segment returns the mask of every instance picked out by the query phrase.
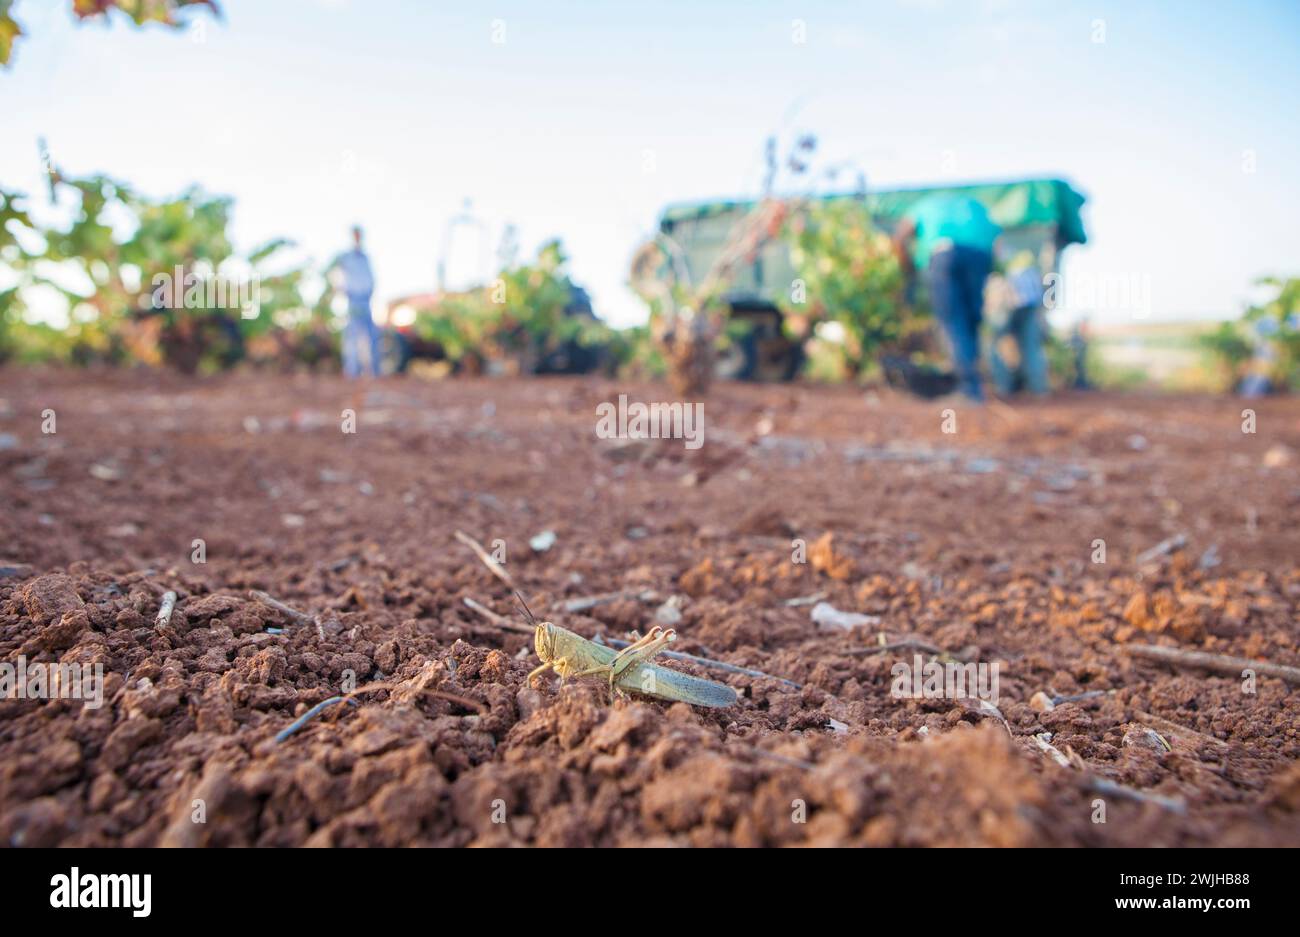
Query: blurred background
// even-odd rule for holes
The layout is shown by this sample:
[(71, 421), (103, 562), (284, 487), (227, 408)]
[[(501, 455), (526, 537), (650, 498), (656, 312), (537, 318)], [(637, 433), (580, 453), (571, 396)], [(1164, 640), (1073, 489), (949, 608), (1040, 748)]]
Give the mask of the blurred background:
[[(1300, 71), (1300, 8), (1286, 1), (1241, 4), (892, 0), (862, 4), (498, 4), (491, 15), (473, 8), (388, 0), (33, 2), (0, 2), (5, 140), (0, 156), (5, 231), (0, 242), (1, 352), (7, 360), (141, 363), (204, 371), (250, 364), (335, 368), (346, 305), (326, 273), (357, 224), (364, 229), (385, 368), (437, 375), (462, 371), (672, 369), (672, 352), (647, 322), (699, 306), (720, 310), (707, 336), (723, 376), (877, 380), (890, 356), (943, 370), (943, 342), (916, 340), (928, 315), (925, 296), (902, 295), (882, 250), (836, 253), (831, 242), (858, 226), (866, 245), (898, 219), (880, 208), (879, 193), (1051, 180), (1067, 187), (1043, 210), (1077, 216), (1081, 236), (1044, 261), (1048, 230), (1024, 243), (1061, 287), (1045, 301), (1054, 387), (1079, 383), (1075, 363), (1087, 359), (1090, 384), (1208, 389), (1279, 389), (1295, 382), (1296, 205), (1300, 204), (1300, 129), (1291, 117)], [(149, 291), (156, 274), (177, 270), (258, 286), (256, 307), (212, 318), (212, 303), (163, 309)], [(710, 297), (698, 295), (729, 236), (739, 236), (750, 204), (776, 199), (799, 205), (756, 242)], [(1025, 188), (980, 194), (1006, 231), (1039, 225)], [(851, 300), (827, 286), (801, 302), (790, 294), (818, 263), (834, 263)], [(639, 250), (668, 232), (686, 258), (632, 271)], [(828, 217), (819, 195), (856, 196), (866, 215)], [(707, 232), (680, 226), (734, 201), (747, 204)]]

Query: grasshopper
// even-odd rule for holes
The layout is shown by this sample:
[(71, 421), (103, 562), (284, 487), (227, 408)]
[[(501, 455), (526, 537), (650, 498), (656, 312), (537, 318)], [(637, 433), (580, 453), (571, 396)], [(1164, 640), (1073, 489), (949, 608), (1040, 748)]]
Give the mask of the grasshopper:
[(677, 638), (675, 631), (654, 626), (647, 635), (639, 638), (626, 648), (619, 650), (595, 643), (573, 632), (547, 621), (537, 621), (520, 599), (527, 620), (535, 629), (535, 650), (542, 664), (529, 674), (526, 681), (528, 685), (550, 668), (562, 679), (598, 675), (607, 677), (611, 695), (617, 691), (630, 691), (669, 701), (683, 701), (696, 706), (723, 707), (734, 705), (738, 699), (737, 693), (727, 685), (699, 678), (652, 663), (651, 659)]

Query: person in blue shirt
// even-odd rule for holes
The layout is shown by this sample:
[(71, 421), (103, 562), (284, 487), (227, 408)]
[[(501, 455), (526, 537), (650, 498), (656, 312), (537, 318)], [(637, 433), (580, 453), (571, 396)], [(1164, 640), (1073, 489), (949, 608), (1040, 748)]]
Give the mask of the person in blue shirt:
[(355, 225), (352, 230), (354, 245), (352, 249), (341, 254), (331, 266), (331, 271), (347, 300), (347, 321), (342, 336), (344, 373), (349, 377), (359, 377), (363, 372), (361, 359), (364, 354), (369, 372), (377, 377), (380, 372), (379, 349), (379, 334), (371, 312), (371, 300), (374, 290), (374, 277), (368, 257), (362, 248), (362, 229)]
[(980, 373), (979, 330), (983, 315), (983, 290), (993, 264), (993, 245), (1002, 230), (989, 217), (984, 207), (973, 198), (951, 195), (934, 195), (923, 199), (905, 213), (895, 232), (896, 253), (910, 282), (918, 270), (924, 273), (932, 307), (950, 340), (960, 391), (972, 401), (983, 401), (984, 393)]

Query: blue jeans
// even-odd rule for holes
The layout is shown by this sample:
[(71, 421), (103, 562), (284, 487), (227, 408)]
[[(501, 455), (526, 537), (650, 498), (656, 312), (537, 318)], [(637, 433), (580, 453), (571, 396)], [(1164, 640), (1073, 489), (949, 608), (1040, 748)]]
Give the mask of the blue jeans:
[[(1003, 326), (994, 332), (990, 351), (990, 367), (994, 381), (1000, 393), (1009, 395), (1022, 388), (1036, 395), (1045, 395), (1049, 389), (1047, 357), (1044, 350), (1045, 330), (1041, 309), (1036, 306), (1024, 306), (1013, 311)], [(1015, 341), (1019, 355), (1019, 365), (1014, 369), (1009, 367), (999, 351), (998, 342), (1009, 336)]]
[(379, 351), (379, 334), (370, 311), (369, 302), (361, 303), (352, 300), (349, 305), (348, 320), (343, 331), (343, 366), (345, 375), (349, 377), (359, 377), (362, 373), (361, 355), (363, 349), (371, 374), (378, 376), (380, 372)]
[(969, 399), (981, 401), (984, 397), (979, 367), (979, 328), (982, 320), (984, 284), (992, 268), (992, 255), (988, 251), (958, 245), (932, 253), (928, 264), (927, 277), (931, 303), (950, 340), (960, 389)]

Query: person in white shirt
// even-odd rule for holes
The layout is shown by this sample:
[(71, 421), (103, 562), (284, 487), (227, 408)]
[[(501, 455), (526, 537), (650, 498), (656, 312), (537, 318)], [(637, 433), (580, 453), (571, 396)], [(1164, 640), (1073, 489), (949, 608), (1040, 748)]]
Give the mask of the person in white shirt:
[(374, 278), (368, 257), (362, 248), (362, 229), (355, 225), (352, 230), (354, 247), (337, 258), (331, 266), (331, 272), (337, 272), (342, 292), (347, 296), (348, 320), (342, 335), (344, 373), (350, 377), (358, 377), (363, 373), (362, 358), (363, 352), (369, 372), (377, 377), (380, 373), (379, 350), (379, 334), (371, 312), (371, 300), (374, 290)]

